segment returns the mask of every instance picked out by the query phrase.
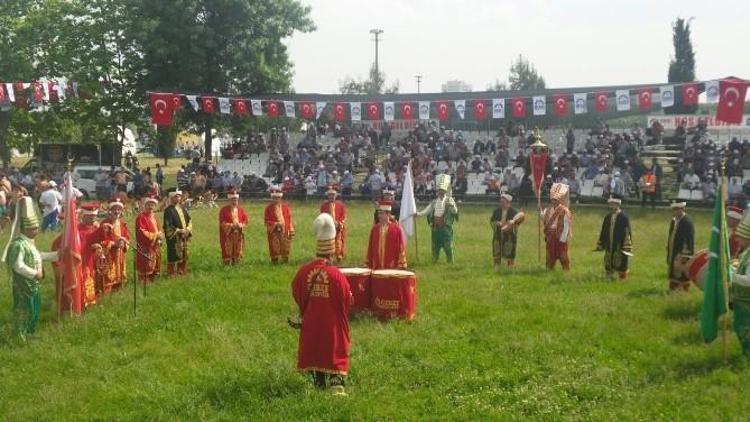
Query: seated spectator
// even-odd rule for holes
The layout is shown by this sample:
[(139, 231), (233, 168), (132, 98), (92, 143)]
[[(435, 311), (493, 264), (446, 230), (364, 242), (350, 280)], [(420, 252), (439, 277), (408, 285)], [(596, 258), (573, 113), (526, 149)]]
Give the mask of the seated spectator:
[(739, 199), (743, 194), (743, 187), (741, 183), (741, 179), (738, 177), (731, 177), (728, 189), (729, 199)]
[(700, 188), (700, 178), (692, 169), (688, 169), (687, 173), (685, 175), (682, 180), (682, 186), (683, 188), (692, 190)]
[(705, 182), (702, 184), (702, 188), (703, 200), (708, 203), (713, 203), (715, 199), (716, 191), (716, 184), (712, 175), (708, 175)]

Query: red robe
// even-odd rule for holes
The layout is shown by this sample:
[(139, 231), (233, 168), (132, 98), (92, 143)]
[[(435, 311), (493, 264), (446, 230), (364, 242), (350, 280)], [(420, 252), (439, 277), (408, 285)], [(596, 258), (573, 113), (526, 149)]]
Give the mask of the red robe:
[[(280, 257), (283, 259), (287, 259), (290, 252), (291, 239), (294, 234), (294, 228), (290, 209), (287, 203), (283, 202), (278, 203), (274, 202), (266, 207), (264, 214), (265, 226), (266, 224), (269, 250), (272, 260), (275, 261)], [(280, 228), (277, 224), (281, 224)]]
[(324, 259), (316, 259), (306, 264), (299, 269), (292, 283), (292, 291), (294, 299), (298, 306), (302, 320), (299, 344), (297, 367), (299, 371), (317, 371), (332, 374), (346, 375), (349, 368), (349, 354), (351, 342), (348, 315), (352, 300), (349, 282), (339, 269), (331, 265)]
[[(84, 287), (76, 293), (81, 295), (79, 303), (83, 304), (83, 307), (96, 303), (96, 296), (94, 279), (95, 263), (95, 257), (91, 248), (90, 236), (98, 229), (98, 222), (87, 226), (79, 222), (78, 229), (81, 247), (81, 285)], [(58, 310), (66, 310), (70, 309), (72, 299), (69, 295), (60, 293), (61, 284), (60, 261), (53, 261), (52, 263), (56, 284), (56, 297), (58, 301)], [(63, 235), (61, 234), (53, 240), (51, 247), (51, 251), (58, 251), (62, 243)], [(80, 310), (73, 309), (73, 313), (80, 313)]]
[(729, 229), (730, 235), (728, 241), (729, 241), (730, 257), (732, 259), (737, 259), (741, 251), (740, 249), (739, 241), (736, 234), (735, 229)]
[(336, 224), (335, 253), (336, 256), (339, 260), (344, 258), (345, 245), (346, 229), (345, 225), (346, 221), (346, 208), (343, 202), (339, 201), (326, 201), (321, 204), (320, 209), (320, 213), (327, 213), (332, 216)]
[(138, 214), (135, 225), (137, 246), (139, 250), (136, 254), (136, 266), (140, 280), (145, 282), (151, 278), (160, 274), (161, 268), (161, 250), (162, 238), (159, 233), (161, 231), (154, 213), (148, 213), (144, 211)]
[(224, 264), (238, 263), (244, 255), (244, 229), (248, 224), (248, 218), (244, 210), (240, 207), (234, 207), (230, 204), (222, 208), (219, 213), (219, 230), (221, 251)]
[[(546, 244), (546, 267), (552, 269), (559, 259), (563, 270), (569, 270), (570, 266), (568, 251), (569, 240), (572, 235), (572, 215), (566, 206), (560, 204), (555, 208), (547, 208), (544, 212), (543, 216), (545, 240)], [(567, 232), (564, 231), (567, 222)], [(564, 241), (560, 240), (564, 236)]]
[(398, 223), (391, 221), (387, 225), (375, 224), (372, 228), (370, 234), (367, 256), (367, 266), (373, 270), (382, 269), (403, 269), (407, 267), (406, 258), (405, 242), (402, 230)]
[[(97, 280), (100, 284), (101, 291), (106, 294), (110, 292), (114, 289), (118, 289), (126, 283), (126, 254), (129, 244), (130, 236), (125, 222), (121, 219), (115, 222), (110, 217), (101, 222), (100, 227), (92, 235), (92, 244), (99, 244), (102, 248), (102, 255), (97, 258)], [(120, 248), (116, 247), (116, 241), (121, 238), (126, 241), (125, 248)]]

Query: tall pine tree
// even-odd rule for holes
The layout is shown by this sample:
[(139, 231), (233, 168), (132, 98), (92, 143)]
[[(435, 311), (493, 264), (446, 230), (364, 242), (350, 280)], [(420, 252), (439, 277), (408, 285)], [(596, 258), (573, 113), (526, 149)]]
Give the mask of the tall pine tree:
[[(673, 34), (674, 55), (670, 61), (668, 73), (668, 80), (670, 83), (693, 82), (695, 79), (695, 55), (691, 40), (690, 19), (679, 18), (672, 24)], [(665, 113), (670, 114), (694, 113), (698, 110), (696, 105), (686, 106), (682, 105), (681, 89), (675, 89), (676, 99), (675, 106), (671, 107), (665, 109)]]

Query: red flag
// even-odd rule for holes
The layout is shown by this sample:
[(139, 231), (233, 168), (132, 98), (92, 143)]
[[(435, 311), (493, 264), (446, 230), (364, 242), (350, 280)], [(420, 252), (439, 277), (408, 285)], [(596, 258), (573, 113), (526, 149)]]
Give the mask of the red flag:
[(269, 101), (267, 105), (267, 113), (269, 117), (273, 118), (277, 118), (279, 115), (279, 104), (275, 101)]
[(49, 102), (52, 103), (58, 103), (59, 101), (59, 94), (57, 88), (57, 82), (51, 81), (49, 81), (48, 84), (49, 98)]
[(694, 105), (698, 104), (698, 88), (697, 84), (687, 84), (682, 86), (682, 101), (684, 105)]
[(537, 153), (531, 153), (529, 157), (532, 174), (532, 187), (536, 195), (539, 196), (540, 194), (540, 189), (545, 176), (545, 172), (547, 164), (547, 160), (548, 156), (546, 152)]
[(149, 93), (149, 100), (151, 112), (152, 123), (159, 126), (168, 126), (172, 124), (172, 120), (174, 109), (174, 103), (172, 100), (173, 94), (159, 93)]
[(652, 95), (650, 89), (645, 88), (640, 90), (638, 95), (639, 109), (642, 110), (647, 110), (651, 109), (652, 105)]
[(15, 82), (13, 85), (16, 106), (22, 109), (26, 109), (28, 106), (27, 100), (25, 94), (25, 90), (22, 82)]
[(35, 82), (32, 84), (33, 90), (33, 97), (34, 103), (38, 106), (42, 104), (43, 102), (43, 88), (41, 83), (39, 82)]
[(58, 257), (58, 263), (61, 270), (60, 284), (58, 292), (58, 313), (71, 312), (75, 314), (80, 314), (83, 308), (83, 297), (82, 280), (83, 276), (81, 266), (81, 241), (77, 223), (76, 200), (73, 190), (72, 175), (67, 173), (64, 196), (66, 217), (64, 223), (62, 241)]
[(302, 118), (307, 119), (314, 119), (315, 117), (315, 106), (313, 103), (307, 102), (301, 102), (300, 104), (299, 102), (299, 107)]
[(233, 109), (235, 115), (242, 117), (247, 116), (249, 111), (245, 100), (239, 98), (231, 99), (232, 110)]
[(173, 111), (176, 111), (182, 108), (182, 96), (179, 94), (173, 94), (171, 99)]
[(201, 100), (201, 107), (203, 112), (207, 114), (211, 114), (215, 113), (215, 98), (211, 97), (202, 97)]
[(9, 97), (6, 93), (6, 86), (4, 82), (0, 80), (0, 105), (2, 105), (9, 101)]
[(344, 103), (335, 103), (334, 106), (334, 117), (336, 121), (340, 122), (344, 122), (346, 119), (346, 108)]
[(413, 104), (411, 103), (401, 103), (401, 118), (406, 120), (410, 120), (413, 119), (414, 109)]
[(746, 82), (736, 79), (726, 79), (719, 82), (719, 88), (720, 95), (716, 115), (716, 119), (727, 123), (736, 124), (742, 123), (745, 99), (748, 85)]
[(440, 101), (438, 102), (437, 103), (437, 112), (438, 118), (440, 121), (444, 121), (448, 120), (450, 115), (449, 110), (448, 102), (446, 101)]
[(555, 115), (559, 116), (564, 116), (568, 114), (568, 95), (557, 95), (553, 97)]
[(511, 100), (512, 108), (512, 116), (515, 118), (524, 118), (526, 114), (526, 107), (524, 99), (520, 98), (516, 98)]
[(474, 114), (475, 120), (480, 121), (486, 120), (487, 116), (487, 108), (485, 102), (482, 100), (477, 100), (474, 104)]
[(607, 111), (608, 107), (608, 96), (606, 92), (599, 92), (594, 95), (595, 103), (595, 107), (598, 112), (603, 112)]
[(371, 103), (367, 104), (367, 111), (368, 119), (371, 120), (379, 120), (380, 116), (380, 108), (378, 104), (379, 103)]

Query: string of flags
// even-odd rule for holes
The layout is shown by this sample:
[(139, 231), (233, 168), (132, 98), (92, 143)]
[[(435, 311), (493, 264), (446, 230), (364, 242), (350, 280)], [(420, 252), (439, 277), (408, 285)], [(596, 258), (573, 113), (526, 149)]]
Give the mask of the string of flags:
[(59, 78), (30, 82), (17, 82), (7, 83), (0, 81), (0, 108), (7, 109), (12, 104), (19, 108), (25, 109), (42, 107), (46, 104), (54, 104), (63, 101), (67, 98), (79, 97), (79, 90), (78, 83), (64, 78)]

